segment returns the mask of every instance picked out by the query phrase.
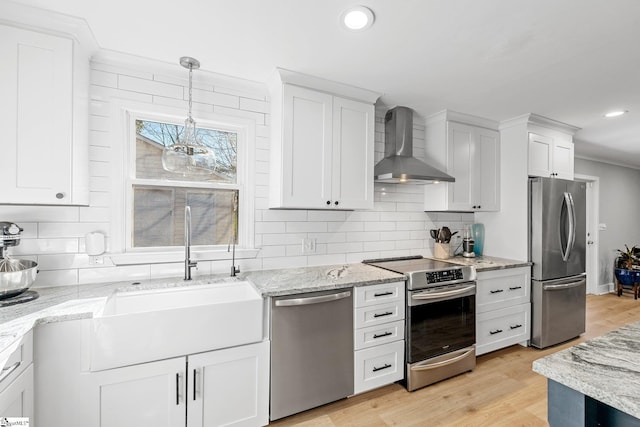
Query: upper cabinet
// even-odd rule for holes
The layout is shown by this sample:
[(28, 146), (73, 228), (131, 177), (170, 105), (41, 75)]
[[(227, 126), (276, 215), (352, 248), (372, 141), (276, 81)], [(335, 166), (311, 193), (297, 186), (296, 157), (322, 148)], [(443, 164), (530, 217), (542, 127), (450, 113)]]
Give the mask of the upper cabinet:
[(284, 70), (278, 69), (271, 85), (272, 129), (270, 208), (317, 209), (373, 209), (374, 129), (374, 103), (379, 95), (372, 92)]
[(573, 180), (574, 176), (574, 145), (572, 141), (572, 135), (566, 134), (559, 134), (547, 136), (532, 132), (528, 133), (528, 176), (552, 177), (564, 179)]
[[(77, 37), (79, 25), (87, 26), (84, 22), (71, 22), (71, 18), (65, 16), (60, 23), (57, 15), (48, 15), (47, 28), (39, 27), (44, 18), (37, 13), (25, 13), (21, 7), (9, 8), (2, 4), (3, 23), (0, 27), (0, 54), (4, 60), (0, 72), (0, 126), (4, 131), (3, 157), (4, 165), (0, 170), (0, 180), (4, 183), (1, 204), (88, 205), (88, 111), (89, 89), (89, 54), (86, 46), (82, 46)], [(10, 23), (5, 20), (14, 18)]]
[(426, 150), (427, 160), (454, 177), (456, 182), (425, 185), (425, 211), (460, 211), (464, 212), (495, 211), (500, 210), (500, 139), (496, 123), (485, 119), (449, 111), (444, 111), (428, 118), (426, 132)]

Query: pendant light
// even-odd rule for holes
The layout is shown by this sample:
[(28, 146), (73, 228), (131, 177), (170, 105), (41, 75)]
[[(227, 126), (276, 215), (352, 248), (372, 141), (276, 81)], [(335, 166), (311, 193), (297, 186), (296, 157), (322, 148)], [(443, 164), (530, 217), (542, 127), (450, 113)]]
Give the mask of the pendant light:
[(180, 173), (186, 176), (210, 175), (216, 170), (216, 157), (213, 150), (200, 142), (196, 130), (196, 123), (192, 117), (192, 74), (194, 69), (199, 69), (200, 65), (199, 61), (190, 57), (180, 57), (180, 64), (189, 70), (189, 110), (182, 135), (179, 135), (178, 140), (164, 148), (162, 156), (162, 165), (165, 170), (176, 173)]

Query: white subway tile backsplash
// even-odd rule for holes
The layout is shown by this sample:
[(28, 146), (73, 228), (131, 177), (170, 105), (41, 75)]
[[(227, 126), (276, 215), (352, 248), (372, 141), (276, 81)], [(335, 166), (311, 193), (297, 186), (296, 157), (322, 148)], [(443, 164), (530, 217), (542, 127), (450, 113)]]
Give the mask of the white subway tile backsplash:
[(97, 222), (106, 224), (110, 221), (111, 209), (108, 207), (80, 207), (80, 222), (88, 222), (95, 223)]
[(129, 266), (109, 267), (84, 269), (78, 270), (79, 283), (98, 283), (108, 281), (110, 282), (144, 280), (150, 278), (150, 265), (135, 265), (133, 266)]
[(40, 222), (39, 226), (38, 235), (39, 239), (67, 238), (72, 237), (84, 237), (86, 233), (91, 232), (98, 231), (106, 234), (109, 228), (109, 224), (100, 222), (89, 222), (85, 223), (81, 222), (69, 223), (58, 223)]
[(89, 145), (89, 159), (92, 161), (96, 161), (109, 162), (111, 159), (111, 150), (109, 146), (101, 146)]
[(346, 254), (328, 254), (326, 255), (311, 255), (307, 257), (307, 263), (309, 266), (326, 265), (338, 264), (342, 264), (346, 263)]
[(23, 205), (0, 205), (0, 216), (3, 221), (9, 221), (16, 222), (19, 226), (21, 222), (39, 222), (44, 221), (67, 222), (75, 222), (79, 220), (79, 207), (53, 206), (39, 206), (35, 207)]
[(183, 99), (184, 93), (184, 88), (181, 86), (159, 82), (151, 80), (123, 75), (118, 75), (118, 88), (124, 91), (128, 91), (146, 94), (155, 95), (171, 98)]
[(38, 256), (38, 265), (40, 270), (61, 270), (85, 268), (90, 267), (89, 260), (89, 256), (85, 254), (75, 253), (71, 253), (67, 254), (42, 254)]
[(307, 221), (307, 211), (301, 210), (264, 210), (262, 214), (263, 221)]
[[(214, 106), (214, 110), (218, 106), (231, 108), (236, 109), (240, 108), (240, 99), (238, 96), (221, 93), (210, 91), (197, 90), (193, 90), (193, 101)], [(186, 91), (184, 99), (188, 99), (188, 91)]]
[(326, 222), (313, 222), (310, 221), (306, 222), (286, 222), (286, 232), (298, 233), (303, 232), (324, 232), (328, 231)]
[(311, 239), (316, 239), (317, 244), (333, 243), (337, 243), (346, 242), (346, 233), (342, 232), (329, 232), (327, 233), (308, 233), (307, 237)]
[(355, 211), (346, 213), (346, 219), (350, 221), (380, 221), (380, 212), (374, 211)]
[(95, 59), (91, 61), (90, 66), (91, 69), (111, 73), (116, 75), (121, 74), (151, 80), (153, 79), (153, 73), (145, 71), (134, 65), (130, 66), (121, 63), (115, 64), (107, 63), (101, 60), (95, 60)]
[(364, 247), (363, 242), (346, 242), (342, 243), (327, 243), (327, 253), (332, 254), (339, 253), (362, 252)]
[(358, 221), (349, 221), (345, 222), (327, 222), (327, 231), (332, 232), (353, 232), (364, 231), (364, 222)]
[(343, 211), (329, 211), (313, 210), (308, 212), (308, 221), (329, 221), (333, 222), (340, 221), (344, 221), (347, 213)]
[(265, 114), (241, 110), (227, 107), (223, 106), (214, 105), (214, 112), (229, 116), (235, 117), (246, 118), (254, 120), (257, 125), (264, 125), (266, 122), (265, 118)]
[(117, 75), (115, 74), (93, 69), (90, 73), (90, 78), (91, 84), (99, 86), (104, 86), (109, 87), (116, 88), (118, 83)]
[(365, 222), (364, 225), (364, 231), (392, 231), (396, 229), (396, 223), (394, 222)]
[(307, 256), (290, 257), (282, 256), (284, 257), (267, 258), (263, 258), (262, 263), (263, 269), (271, 269), (292, 268), (303, 267), (307, 266)]
[(31, 287), (33, 289), (52, 287), (58, 286), (75, 285), (79, 284), (78, 273), (78, 269), (70, 269), (66, 270), (58, 270), (52, 271), (40, 270), (34, 282)]
[[(286, 222), (255, 222), (255, 232), (259, 234), (272, 233), (285, 233)], [(263, 214), (264, 216), (264, 211)]]
[(308, 237), (306, 233), (280, 233), (278, 234), (261, 234), (263, 246), (286, 245), (301, 244), (302, 240)]
[(90, 99), (108, 102), (114, 98), (119, 99), (123, 99), (145, 103), (152, 104), (153, 99), (153, 95), (143, 93), (128, 91), (117, 89), (92, 85), (90, 89)]
[(380, 235), (379, 239), (382, 241), (393, 241), (411, 239), (412, 237), (410, 231), (382, 231), (378, 234)]
[(51, 238), (45, 239), (41, 238), (37, 239), (27, 239), (23, 238), (18, 246), (13, 247), (11, 250), (11, 254), (16, 255), (29, 255), (50, 254), (73, 253), (78, 253), (79, 247), (78, 238)]
[(94, 115), (89, 115), (89, 129), (93, 131), (98, 131), (105, 132), (109, 131), (110, 123), (110, 118), (102, 116)]
[(265, 101), (252, 99), (250, 98), (240, 97), (240, 101), (239, 108), (248, 111), (252, 111), (262, 113), (267, 113), (269, 108), (269, 104)]
[(90, 176), (89, 180), (90, 182), (90, 187), (92, 191), (99, 191), (108, 192), (111, 188), (111, 184), (110, 177), (96, 177)]
[(380, 241), (380, 232), (370, 231), (372, 232), (350, 232), (346, 233), (347, 241), (362, 242)]
[(110, 163), (106, 162), (98, 161), (89, 161), (89, 172), (90, 176), (97, 177), (109, 177), (112, 173), (111, 167)]
[(363, 251), (379, 251), (392, 250), (396, 249), (396, 241), (369, 241), (363, 243)]
[(90, 146), (111, 147), (110, 133), (106, 132), (98, 131), (94, 131), (90, 130), (89, 135), (89, 142)]

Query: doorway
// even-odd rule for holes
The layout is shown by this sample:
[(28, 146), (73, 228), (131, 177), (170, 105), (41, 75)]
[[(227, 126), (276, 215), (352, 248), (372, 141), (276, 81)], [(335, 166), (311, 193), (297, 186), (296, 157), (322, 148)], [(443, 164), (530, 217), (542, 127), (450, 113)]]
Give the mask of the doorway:
[(575, 174), (575, 181), (586, 182), (586, 230), (583, 231), (586, 233), (586, 252), (585, 257), (586, 265), (587, 283), (586, 290), (587, 294), (602, 294), (610, 292), (610, 287), (608, 283), (602, 284), (599, 283), (600, 276), (599, 271), (599, 230), (598, 226), (599, 222), (599, 177), (579, 174)]

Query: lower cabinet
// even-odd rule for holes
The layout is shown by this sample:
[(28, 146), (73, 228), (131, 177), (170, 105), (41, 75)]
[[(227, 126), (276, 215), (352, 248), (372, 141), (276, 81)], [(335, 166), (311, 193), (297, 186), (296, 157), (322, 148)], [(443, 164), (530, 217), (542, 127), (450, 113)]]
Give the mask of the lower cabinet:
[(355, 287), (354, 319), (354, 395), (404, 379), (404, 346), (405, 282), (392, 283), (359, 287)]
[(521, 344), (526, 345), (530, 339), (531, 329), (530, 321), (531, 317), (530, 288), (531, 267), (510, 268), (499, 270), (479, 271), (477, 275), (476, 306), (476, 339), (477, 343), (476, 354), (479, 355), (515, 344)]
[(26, 417), (32, 422), (34, 414), (34, 379), (33, 356), (33, 337), (31, 332), (26, 334), (17, 348), (9, 357), (0, 373), (0, 417)]
[(100, 427), (189, 426), (258, 426), (268, 424), (268, 365), (269, 343), (264, 342), (160, 361), (103, 371), (95, 374), (99, 376)]

